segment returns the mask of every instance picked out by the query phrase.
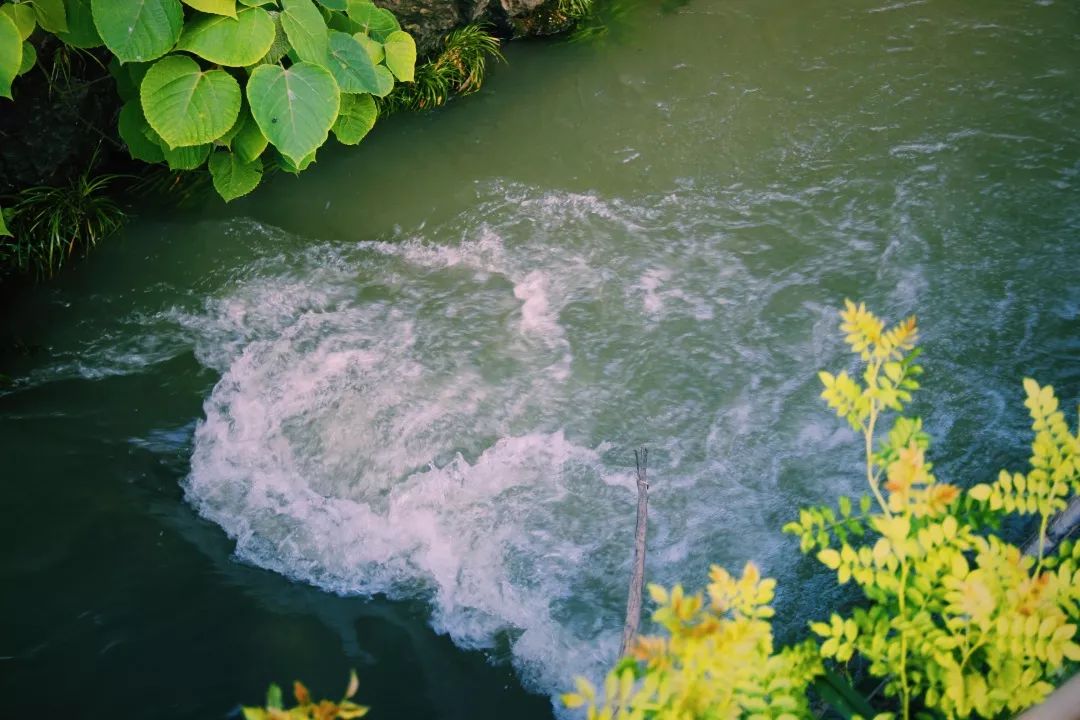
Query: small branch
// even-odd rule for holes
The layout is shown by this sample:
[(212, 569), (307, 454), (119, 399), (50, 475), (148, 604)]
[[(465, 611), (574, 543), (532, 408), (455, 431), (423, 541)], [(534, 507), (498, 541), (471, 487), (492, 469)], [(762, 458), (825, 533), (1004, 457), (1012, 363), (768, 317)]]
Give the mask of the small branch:
[(636, 472), (638, 495), (633, 569), (629, 589), (626, 619), (619, 656), (625, 655), (637, 635), (641, 614), (646, 548), (648, 492), (647, 470), (648, 452), (646, 448), (635, 450)]
[[(1073, 497), (1067, 507), (1052, 518), (1047, 528), (1045, 543), (1042, 549), (1044, 556), (1053, 553), (1059, 544), (1080, 529), (1080, 494)], [(1038, 556), (1040, 549), (1039, 544), (1040, 536), (1035, 536), (1024, 545), (1024, 554), (1034, 557)]]

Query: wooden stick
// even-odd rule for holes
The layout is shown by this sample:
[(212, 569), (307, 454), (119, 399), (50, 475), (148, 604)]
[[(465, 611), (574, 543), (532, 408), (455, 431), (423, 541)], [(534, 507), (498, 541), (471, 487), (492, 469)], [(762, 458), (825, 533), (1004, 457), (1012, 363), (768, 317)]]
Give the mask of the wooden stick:
[(637, 634), (641, 615), (646, 549), (648, 491), (649, 487), (646, 475), (647, 471), (648, 451), (646, 447), (635, 451), (636, 473), (638, 494), (633, 569), (629, 587), (626, 618), (620, 651), (620, 656), (626, 655)]

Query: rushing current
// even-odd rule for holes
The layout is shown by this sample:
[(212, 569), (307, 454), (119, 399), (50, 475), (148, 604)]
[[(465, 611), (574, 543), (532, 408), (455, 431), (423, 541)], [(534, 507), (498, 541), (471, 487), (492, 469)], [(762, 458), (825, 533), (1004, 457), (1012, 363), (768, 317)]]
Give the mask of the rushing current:
[(327, 149), (302, 177), (278, 177), (243, 202), (146, 214), (75, 270), (9, 301), (3, 359), (10, 386), (0, 398), (0, 444), (5, 460), (1, 578), (0, 612), (19, 626), (0, 632), (0, 686), (16, 705), (135, 717), (218, 717), (271, 682), (305, 676), (330, 695), (351, 666), (359, 666), (364, 698), (387, 717), (544, 717), (575, 674), (597, 675), (616, 655), (630, 569), (635, 502), (633, 449), (650, 448), (649, 581), (700, 586), (714, 561), (736, 568), (751, 559), (780, 581), (780, 636), (792, 636), (840, 596), (779, 532), (800, 506), (859, 491), (859, 444), (818, 398), (817, 370), (848, 366), (835, 311), (850, 296), (891, 319), (919, 315), (927, 375), (914, 409), (927, 419), (938, 475), (964, 486), (1027, 460), (1021, 377), (1053, 383), (1069, 408), (1080, 395), (1080, 5), (1062, 1), (881, 2), (693, 0), (684, 4), (632, 7), (599, 43), (514, 43), (480, 94), (435, 113), (388, 119), (357, 150)]

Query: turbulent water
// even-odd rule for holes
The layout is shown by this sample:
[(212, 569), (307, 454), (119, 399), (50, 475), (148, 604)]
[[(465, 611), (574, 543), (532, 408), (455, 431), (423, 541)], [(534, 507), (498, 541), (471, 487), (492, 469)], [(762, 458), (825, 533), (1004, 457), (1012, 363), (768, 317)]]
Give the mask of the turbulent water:
[[(386, 122), (358, 152), (331, 152), (299, 180), (281, 178), (229, 211), (147, 218), (75, 273), (15, 304), (15, 338), (42, 348), (10, 359), (14, 387), (0, 402), (8, 452), (45, 456), (55, 446), (41, 437), (74, 432), (77, 447), (126, 445), (128, 455), (165, 466), (151, 507), (122, 487), (139, 474), (113, 452), (84, 452), (117, 499), (89, 511), (103, 522), (139, 522), (149, 512), (215, 569), (185, 562), (177, 571), (191, 593), (239, 587), (252, 596), (236, 611), (315, 618), (339, 637), (330, 650), (282, 641), (274, 667), (302, 675), (305, 652), (344, 653), (337, 667), (370, 655), (404, 677), (407, 662), (355, 627), (353, 606), (319, 592), (296, 601), (233, 568), (240, 561), (351, 599), (381, 594), (425, 608), (402, 623), (414, 639), (427, 624), (463, 649), (483, 649), (533, 691), (554, 694), (577, 673), (595, 674), (615, 656), (625, 600), (634, 519), (633, 448), (650, 448), (649, 580), (700, 584), (710, 563), (756, 562), (781, 579), (781, 633), (789, 634), (836, 596), (778, 531), (800, 505), (859, 490), (858, 446), (818, 400), (817, 369), (845, 366), (835, 308), (850, 296), (893, 318), (917, 312), (924, 330), (926, 386), (917, 405), (934, 435), (938, 473), (964, 485), (1026, 458), (1020, 377), (1033, 374), (1071, 402), (1080, 395), (1080, 266), (1075, 245), (1080, 222), (1080, 8), (1065, 2), (798, 3), (703, 0), (664, 10), (642, 7), (602, 45), (513, 47), (483, 94), (436, 114)], [(19, 634), (7, 656), (40, 653), (11, 677), (32, 685), (50, 658), (100, 652), (108, 633), (72, 648), (44, 630)], [(176, 671), (216, 699), (166, 709), (171, 717), (221, 711), (229, 690), (185, 667)], [(13, 527), (53, 527), (60, 557), (80, 553), (56, 517), (24, 503)], [(420, 683), (435, 700), (420, 715), (464, 716), (469, 705), (425, 671)], [(184, 635), (199, 622), (181, 617), (175, 639), (181, 658), (207, 646)], [(17, 467), (45, 486), (60, 472), (24, 459)], [(98, 597), (86, 588), (53, 613), (64, 618)], [(5, 558), (4, 578), (24, 582), (36, 570)], [(125, 580), (133, 597), (157, 597), (152, 580)], [(26, 613), (23, 599), (7, 598), (7, 610)], [(91, 418), (76, 433), (64, 418)]]

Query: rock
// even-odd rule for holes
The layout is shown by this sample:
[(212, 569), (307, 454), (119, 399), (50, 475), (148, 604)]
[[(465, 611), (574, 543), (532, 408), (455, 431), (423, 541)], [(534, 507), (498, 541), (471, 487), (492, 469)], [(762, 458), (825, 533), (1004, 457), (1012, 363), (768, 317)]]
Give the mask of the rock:
[(375, 0), (376, 4), (392, 11), (398, 18), (404, 28), (414, 36), (420, 55), (433, 51), (441, 38), (456, 27), (475, 22), (487, 22), (498, 35), (517, 37), (552, 34), (568, 29), (572, 21), (559, 10), (558, 0)]

